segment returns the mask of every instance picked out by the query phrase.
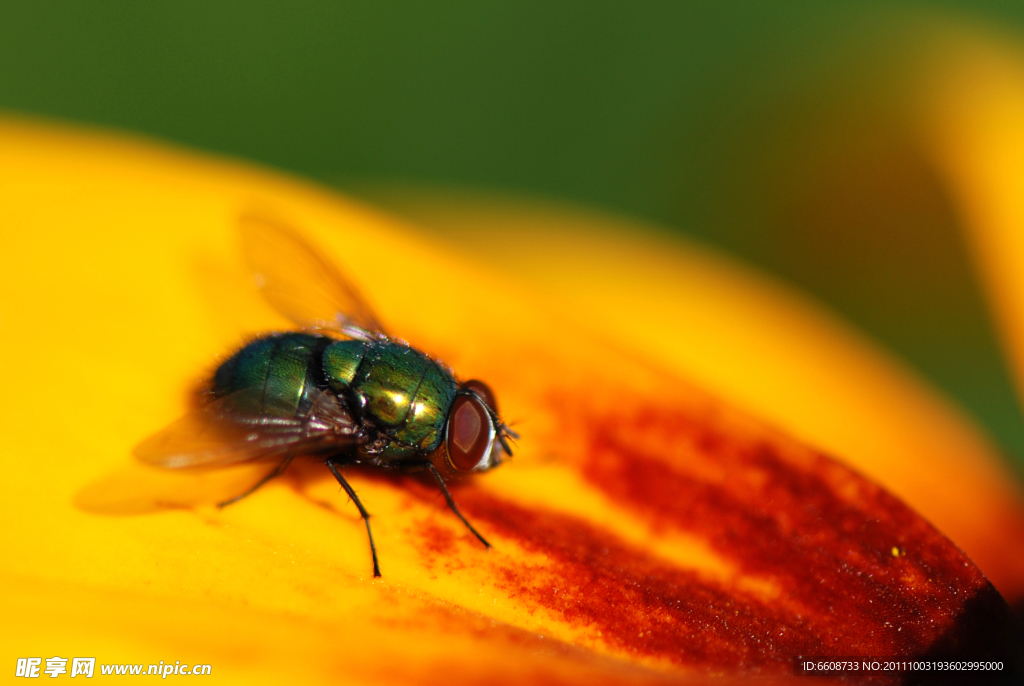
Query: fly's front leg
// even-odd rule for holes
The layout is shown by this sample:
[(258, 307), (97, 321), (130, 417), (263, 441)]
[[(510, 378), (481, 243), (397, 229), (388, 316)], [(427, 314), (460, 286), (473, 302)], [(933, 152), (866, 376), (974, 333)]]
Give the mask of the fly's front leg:
[(356, 506), (365, 523), (370, 545), (372, 557), (374, 577), (381, 577), (377, 554), (370, 526), (369, 520), (370, 516), (357, 496), (355, 492), (337, 468), (336, 463), (329, 458), (326, 463), (331, 472)]
[(457, 507), (441, 475), (434, 465), (429, 461), (424, 461), (420, 462), (414, 462), (408, 465), (407, 469), (415, 469), (424, 468), (430, 471), (439, 487), (450, 509), (463, 523), (480, 541), (488, 549), (492, 548), (491, 544), (474, 528), (462, 514)]

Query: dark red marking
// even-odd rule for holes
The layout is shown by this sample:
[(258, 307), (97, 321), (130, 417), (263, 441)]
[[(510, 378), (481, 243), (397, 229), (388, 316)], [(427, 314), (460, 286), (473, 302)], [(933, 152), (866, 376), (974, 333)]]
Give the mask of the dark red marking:
[(458, 537), (454, 531), (431, 521), (424, 521), (417, 524), (411, 532), (427, 568), (432, 569), (440, 562), (449, 570), (463, 567), (457, 554), (457, 545)]
[[(658, 558), (579, 518), (515, 503), (472, 488), (459, 488), (455, 497), (468, 516), (483, 529), (548, 557), (549, 565), (503, 565), (495, 569), (499, 584), (525, 602), (549, 609), (576, 626), (588, 628), (618, 650), (714, 671), (781, 674), (791, 668), (794, 655), (922, 656), (965, 624), (965, 609), (974, 598), (986, 597), (984, 617), (1002, 623), (1009, 615), (991, 585), (960, 550), (896, 498), (840, 464), (771, 433), (719, 424), (712, 416), (697, 418), (667, 409), (647, 407), (643, 410), (572, 419), (572, 429), (586, 428), (584, 454), (568, 456), (588, 481), (633, 515), (646, 519), (655, 531), (677, 530), (699, 536), (736, 569), (775, 585), (781, 592), (778, 598), (764, 598)], [(559, 404), (560, 411), (580, 412), (579, 405)]]

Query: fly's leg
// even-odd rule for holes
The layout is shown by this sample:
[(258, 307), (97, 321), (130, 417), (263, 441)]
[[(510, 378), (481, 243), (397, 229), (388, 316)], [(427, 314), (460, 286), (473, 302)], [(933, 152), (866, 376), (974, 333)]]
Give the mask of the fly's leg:
[(370, 526), (369, 520), (370, 516), (362, 504), (354, 491), (338, 470), (336, 465), (330, 458), (326, 463), (331, 472), (346, 492), (357, 508), (365, 524), (369, 540), (372, 556), (374, 577), (381, 577), (377, 554)]
[(463, 523), (480, 541), (488, 549), (492, 548), (491, 544), (472, 526), (459, 510), (449, 492), (441, 475), (434, 465), (430, 461), (425, 461), (421, 463), (414, 463), (414, 467), (423, 467), (430, 471), (438, 485), (450, 509)]
[(217, 504), (218, 509), (234, 503), (237, 502), (253, 493), (269, 481), (283, 473), (294, 457), (288, 456), (265, 476), (258, 481), (255, 485), (239, 495)]

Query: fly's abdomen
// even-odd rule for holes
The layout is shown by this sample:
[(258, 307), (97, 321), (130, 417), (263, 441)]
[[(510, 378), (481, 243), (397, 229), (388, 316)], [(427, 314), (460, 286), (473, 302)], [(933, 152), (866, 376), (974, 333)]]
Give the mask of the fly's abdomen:
[(354, 382), (361, 365), (367, 353), (367, 344), (357, 340), (342, 340), (333, 342), (324, 350), (323, 359), (323, 368), (326, 381), (333, 391), (339, 394), (345, 394)]
[(324, 350), (333, 341), (327, 337), (298, 333), (272, 335), (252, 342), (241, 349), (219, 367), (214, 376), (214, 395), (219, 398), (247, 389), (252, 389), (251, 394), (242, 394), (240, 402), (245, 404), (239, 410), (262, 416), (294, 417), (309, 407), (308, 396), (323, 376), (321, 358)]

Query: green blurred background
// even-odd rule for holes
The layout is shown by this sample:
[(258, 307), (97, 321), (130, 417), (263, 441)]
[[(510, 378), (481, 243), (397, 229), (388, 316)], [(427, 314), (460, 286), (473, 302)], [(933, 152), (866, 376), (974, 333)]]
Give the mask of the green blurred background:
[(141, 132), (187, 145), (256, 160), (359, 192), (369, 182), (480, 189), (565, 200), (648, 219), (719, 248), (793, 283), (833, 308), (932, 380), (979, 418), (1017, 463), (1024, 466), (1024, 425), (985, 304), (958, 232), (958, 216), (939, 177), (922, 152), (906, 107), (906, 81), (933, 21), (989, 24), (1013, 35), (1024, 25), (1024, 2), (1014, 1), (886, 3), (812, 2), (514, 2), (353, 3), (300, 0), (99, 2), (6, 1), (0, 5), (0, 108)]

